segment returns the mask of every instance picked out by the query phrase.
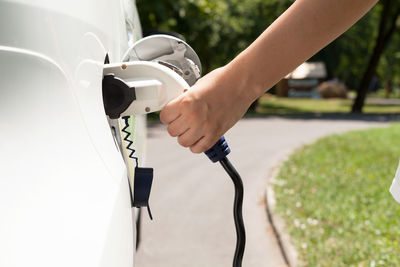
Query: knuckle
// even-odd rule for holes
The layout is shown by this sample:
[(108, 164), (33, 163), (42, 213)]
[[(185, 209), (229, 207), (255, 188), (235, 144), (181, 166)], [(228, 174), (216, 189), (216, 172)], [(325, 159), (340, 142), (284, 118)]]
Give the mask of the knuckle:
[(186, 96), (182, 98), (181, 101), (181, 105), (185, 106), (190, 105), (192, 105), (193, 101), (193, 98), (189, 96)]
[(187, 119), (195, 124), (197, 128), (202, 129), (208, 125), (206, 125), (207, 121), (206, 118), (205, 118), (203, 113), (197, 111), (193, 111), (187, 114)]
[(190, 145), (188, 140), (182, 137), (180, 137), (178, 138), (178, 142), (181, 146), (185, 147), (189, 147), (189, 145)]
[(165, 124), (168, 124), (169, 121), (167, 120), (168, 116), (168, 114), (166, 110), (162, 110), (159, 117), (160, 117), (160, 121)]
[(191, 147), (190, 148), (191, 152), (197, 154), (201, 153), (201, 152), (198, 146), (193, 146)]
[(213, 144), (209, 143), (205, 143), (201, 148), (202, 152), (204, 152), (211, 148)]
[(206, 103), (200, 99), (195, 98), (197, 97), (192, 96), (188, 96), (186, 97), (181, 99), (179, 108), (182, 113), (186, 115), (184, 116), (192, 121), (196, 121), (198, 123), (205, 122), (207, 119), (208, 115), (208, 107)]
[(193, 148), (192, 152), (196, 153), (200, 153), (205, 152), (209, 148), (206, 143), (201, 143), (203, 144), (198, 144), (197, 146)]
[(160, 120), (163, 124), (167, 124), (166, 120), (163, 115), (163, 113), (160, 113)]
[(167, 128), (168, 133), (173, 137), (176, 137), (177, 135), (176, 130), (172, 128), (170, 124)]
[(184, 110), (187, 110), (192, 108), (193, 104), (193, 99), (189, 97), (187, 97), (183, 98), (180, 102), (180, 108)]
[(185, 111), (188, 112), (198, 113), (199, 110), (200, 112), (201, 107), (201, 103), (194, 98), (195, 97), (189, 97), (189, 96), (182, 99), (180, 104), (181, 104), (180, 108)]

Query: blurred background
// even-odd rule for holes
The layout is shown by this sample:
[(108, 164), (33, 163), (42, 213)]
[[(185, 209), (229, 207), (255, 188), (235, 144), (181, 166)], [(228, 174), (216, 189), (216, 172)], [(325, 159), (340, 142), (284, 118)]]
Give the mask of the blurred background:
[[(245, 266), (283, 266), (284, 262), (293, 266), (400, 266), (400, 208), (388, 192), (400, 158), (400, 27), (400, 2), (396, 0), (381, 0), (369, 13), (343, 35), (289, 74), (252, 105), (247, 115), (250, 119), (240, 121), (227, 135), (234, 150), (231, 156), (242, 173), (247, 192), (244, 211), (249, 233), (248, 246), (245, 257)], [(145, 35), (157, 32), (178, 32), (197, 52), (202, 62), (204, 73), (226, 64), (258, 37), (272, 22), (292, 4), (292, 0), (170, 0), (156, 1), (136, 0)], [(265, 214), (266, 206), (271, 205), (263, 200), (267, 180), (272, 186), (277, 202), (274, 214), (284, 219), (286, 226), (284, 231), (288, 233), (298, 255), (299, 262), (295, 264), (283, 258), (272, 263), (279, 250), (278, 245), (266, 245), (273, 239), (267, 233), (273, 232)], [(166, 236), (168, 230), (157, 235), (155, 226), (145, 225), (143, 248), (144, 266), (160, 266), (148, 264), (156, 258), (166, 264), (169, 256), (160, 256), (155, 249), (150, 249), (158, 244), (147, 240), (154, 236)], [(200, 210), (197, 206), (184, 224), (182, 218), (161, 220), (163, 225), (180, 223), (190, 228), (185, 234), (200, 244), (210, 244), (215, 238), (211, 235), (209, 241), (201, 233), (197, 240), (189, 234), (202, 225), (209, 227), (207, 219), (194, 227), (192, 216)], [(163, 145), (154, 146), (155, 152), (169, 144), (170, 150), (179, 150), (166, 134), (150, 129), (150, 151), (154, 143), (163, 141)], [(277, 159), (284, 162), (274, 178), (269, 175)], [(211, 203), (212, 208), (207, 209), (210, 218), (217, 218), (219, 213), (213, 214), (219, 200)], [(185, 181), (201, 180), (192, 166), (193, 177), (186, 177)], [(200, 260), (195, 260), (189, 266), (203, 266)], [(245, 161), (240, 155), (245, 153), (253, 155)], [(183, 199), (175, 192), (170, 198)], [(181, 148), (182, 157), (191, 157)], [(358, 129), (365, 130), (346, 133), (341, 132)], [(187, 248), (187, 253), (200, 250)], [(156, 155), (153, 161), (164, 160)], [(228, 212), (225, 216), (228, 224), (230, 218)], [(176, 257), (170, 260), (176, 266)], [(266, 224), (256, 224), (264, 219)], [(199, 193), (202, 202), (206, 198)], [(172, 174), (166, 181), (176, 177)], [(207, 251), (207, 262), (211, 260)], [(223, 196), (230, 198), (230, 192)], [(217, 263), (220, 256), (215, 256)]]
[[(400, 13), (400, 2), (393, 0), (383, 0), (371, 11), (347, 32), (310, 59), (308, 64), (303, 65), (289, 75), (252, 106), (252, 110), (262, 114), (285, 114), (318, 112), (331, 113), (365, 112), (370, 113), (396, 113), (400, 111), (400, 102), (396, 100), (378, 100), (382, 99), (400, 99), (400, 50), (400, 35), (398, 18)], [(292, 4), (292, 0), (168, 0), (154, 2), (142, 0), (138, 0), (137, 3), (144, 32), (150, 34), (156, 31), (175, 32), (181, 34), (200, 56), (205, 73), (226, 64), (258, 37), (278, 16)], [(323, 101), (334, 97), (334, 101)]]

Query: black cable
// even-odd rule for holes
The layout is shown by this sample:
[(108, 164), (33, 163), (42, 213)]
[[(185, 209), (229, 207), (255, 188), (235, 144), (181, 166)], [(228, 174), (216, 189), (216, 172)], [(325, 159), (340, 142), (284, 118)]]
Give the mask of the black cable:
[(242, 262), (245, 246), (246, 238), (244, 225), (242, 213), (243, 197), (244, 193), (243, 183), (239, 174), (231, 163), (226, 156), (219, 161), (222, 166), (231, 178), (234, 184), (235, 190), (233, 212), (236, 232), (237, 238), (235, 253), (233, 263), (233, 267), (242, 267)]
[(235, 195), (234, 200), (233, 211), (235, 226), (237, 237), (236, 247), (235, 252), (233, 263), (233, 267), (241, 267), (242, 263), (246, 240), (244, 223), (242, 213), (243, 197), (244, 193), (243, 184), (241, 178), (239, 174), (227, 158), (227, 156), (231, 151), (223, 135), (216, 143), (216, 144), (205, 152), (208, 158), (213, 162), (220, 162), (220, 163), (231, 178), (234, 184), (235, 190)]
[(125, 137), (122, 139), (127, 142), (127, 144), (126, 149), (129, 150), (130, 154), (129, 153), (129, 158), (134, 159), (135, 159), (137, 168), (138, 166), (138, 158), (132, 155), (135, 153), (135, 149), (132, 148), (133, 143), (129, 138), (131, 135), (132, 134), (128, 131), (127, 130), (129, 127), (129, 116), (125, 116), (121, 118), (124, 119), (125, 126), (121, 129), (121, 132), (125, 133)]

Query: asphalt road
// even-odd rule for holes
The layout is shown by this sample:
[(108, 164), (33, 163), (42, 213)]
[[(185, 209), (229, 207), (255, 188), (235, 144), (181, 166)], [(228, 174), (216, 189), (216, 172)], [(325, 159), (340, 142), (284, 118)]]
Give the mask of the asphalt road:
[[(150, 221), (146, 213), (143, 217), (142, 234), (142, 242), (136, 256), (136, 267), (219, 267), (232, 266), (232, 259), (234, 252), (236, 239), (232, 211), (234, 189), (230, 179), (219, 164), (212, 164), (204, 154), (196, 155), (178, 145), (175, 139), (169, 136), (164, 125), (153, 125), (149, 130), (147, 164), (155, 169), (155, 176), (150, 200), (154, 221)], [(225, 135), (232, 150), (229, 157), (243, 178), (245, 193), (243, 211), (247, 234), (247, 242), (243, 266), (248, 267), (253, 266), (257, 267), (268, 266), (275, 267), (286, 266), (266, 214), (265, 191), (271, 167), (301, 145), (312, 142), (320, 137), (334, 133), (377, 126), (385, 126), (387, 122), (359, 120), (349, 120), (344, 117), (325, 119), (304, 119), (265, 118), (243, 119)]]

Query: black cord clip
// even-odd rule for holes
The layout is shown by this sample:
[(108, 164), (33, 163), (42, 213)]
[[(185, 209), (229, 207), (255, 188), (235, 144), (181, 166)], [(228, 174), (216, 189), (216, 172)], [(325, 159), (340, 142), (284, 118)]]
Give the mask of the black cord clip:
[(149, 200), (151, 189), (153, 178), (153, 168), (136, 167), (135, 169), (134, 186), (134, 193), (133, 206), (138, 208), (143, 207), (147, 207), (147, 209), (150, 219), (153, 220), (153, 219), (149, 204)]

